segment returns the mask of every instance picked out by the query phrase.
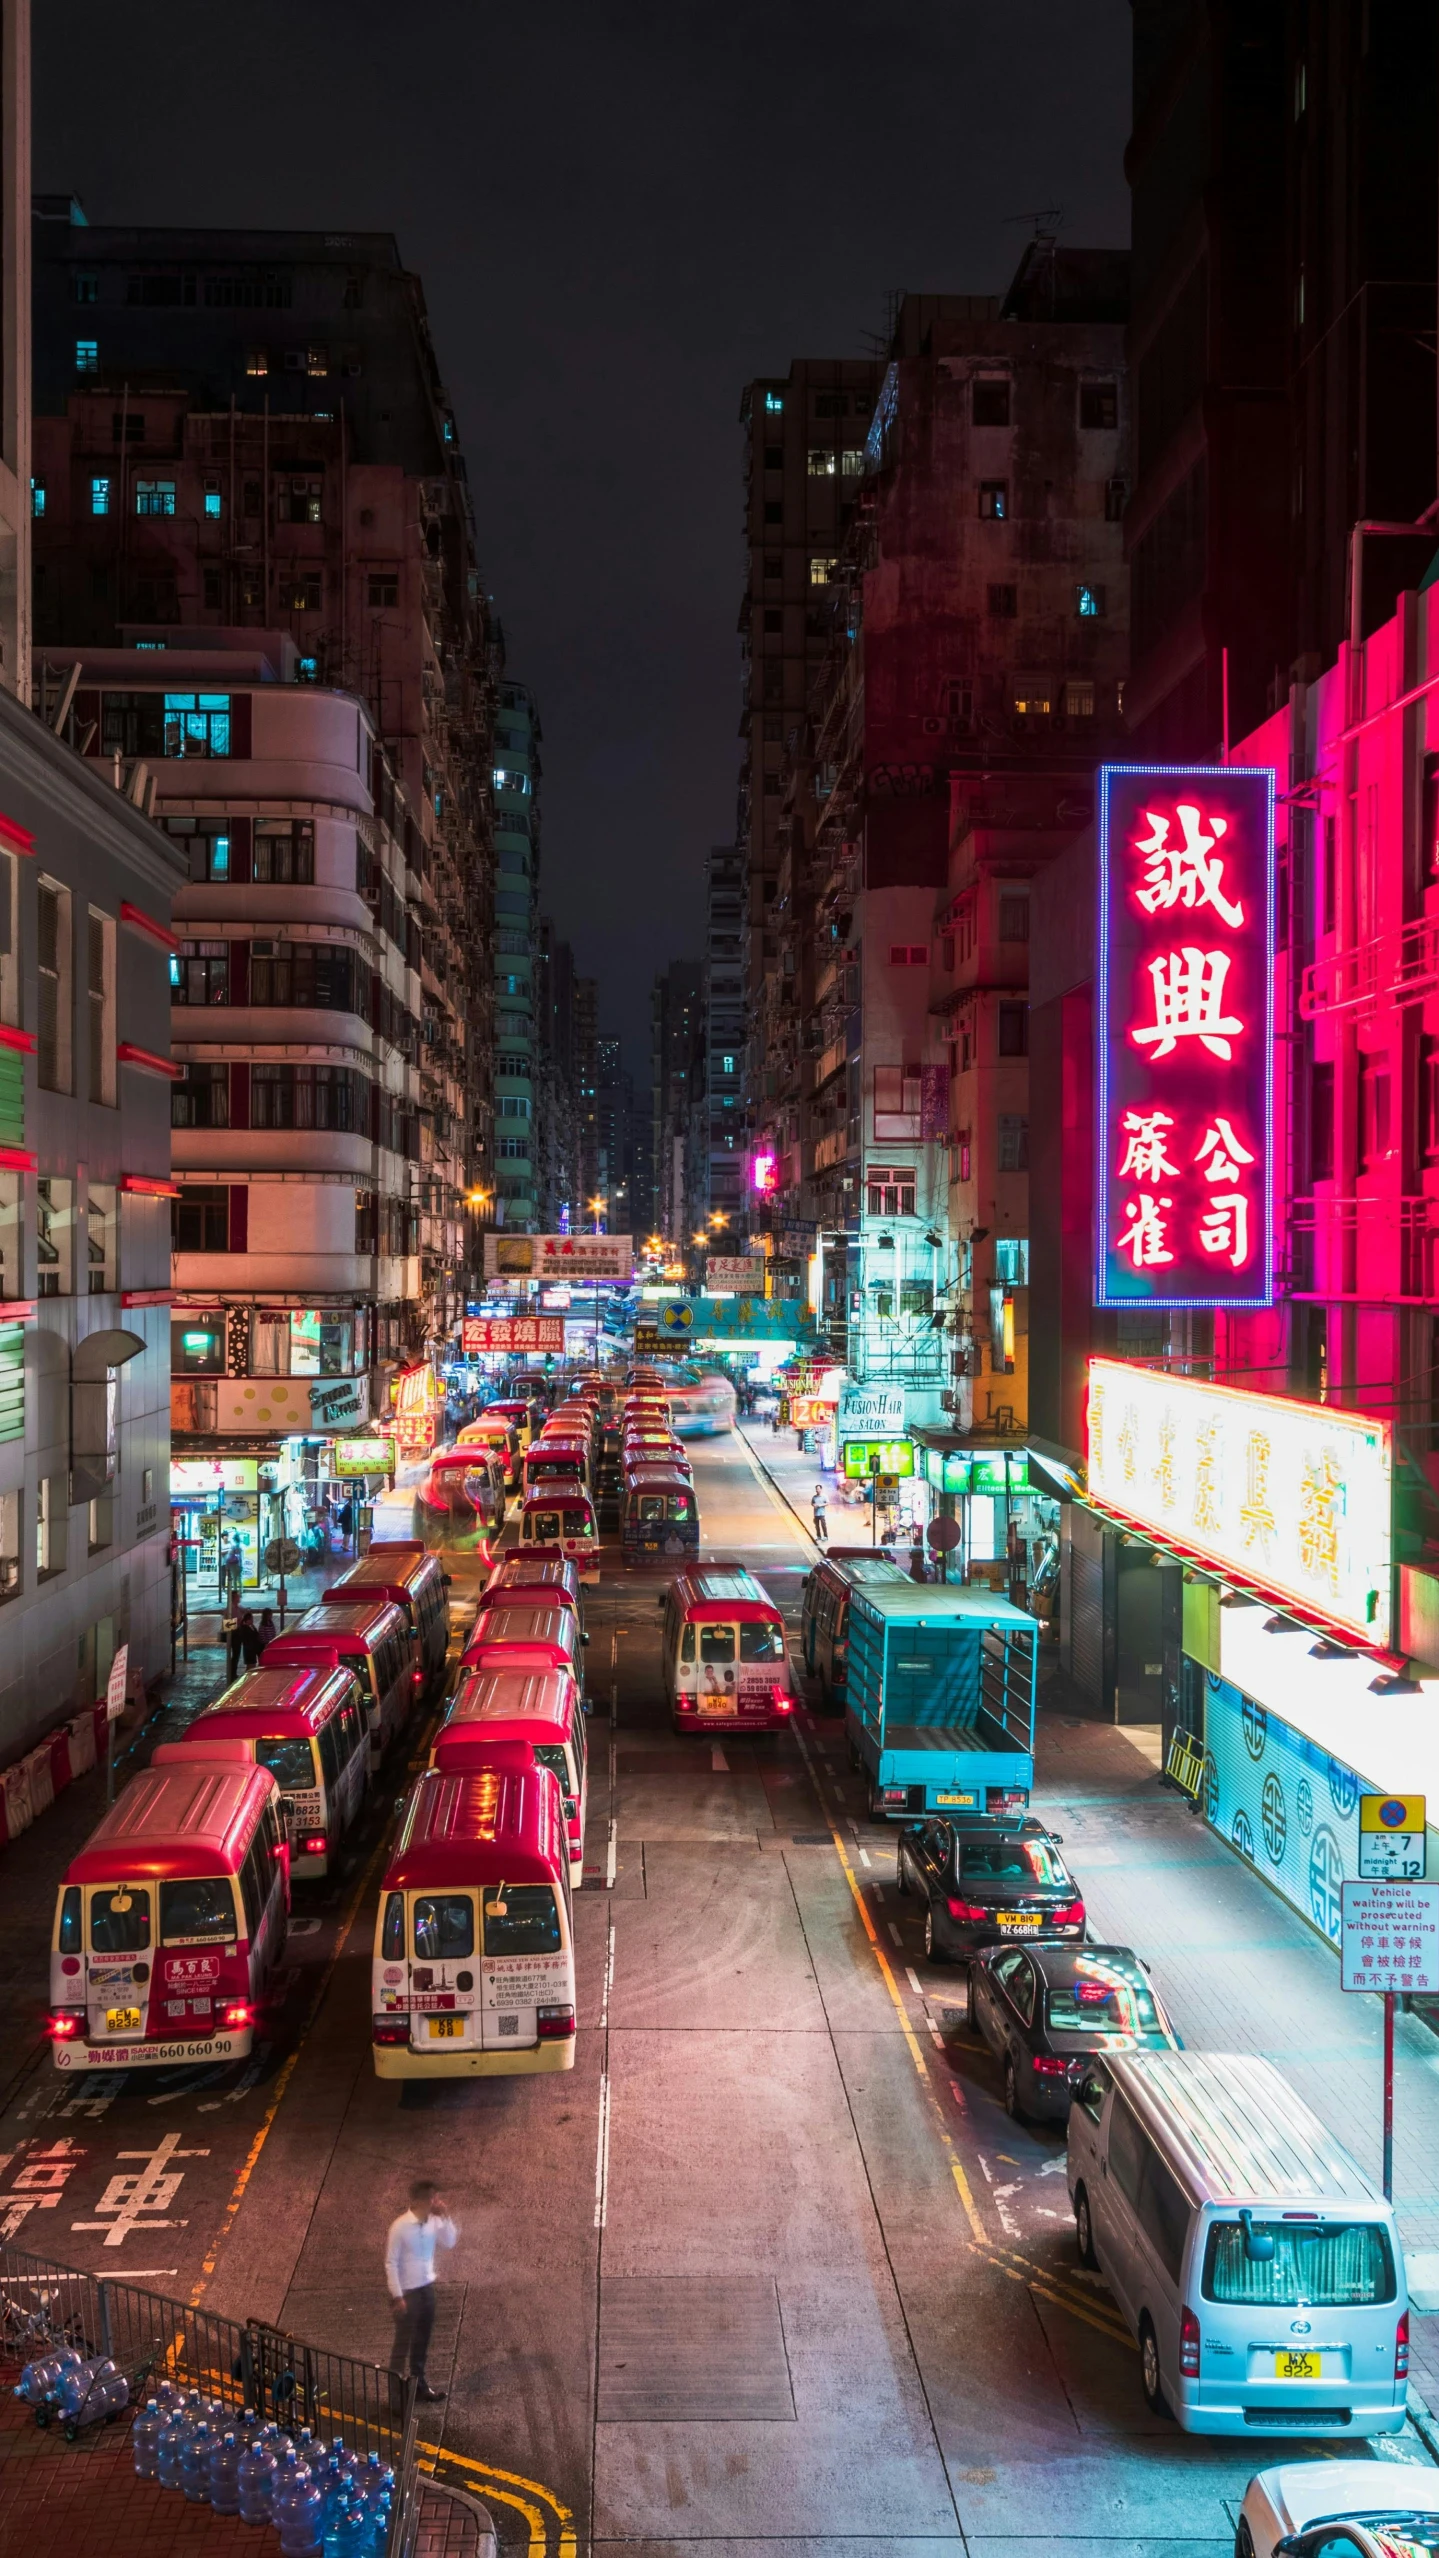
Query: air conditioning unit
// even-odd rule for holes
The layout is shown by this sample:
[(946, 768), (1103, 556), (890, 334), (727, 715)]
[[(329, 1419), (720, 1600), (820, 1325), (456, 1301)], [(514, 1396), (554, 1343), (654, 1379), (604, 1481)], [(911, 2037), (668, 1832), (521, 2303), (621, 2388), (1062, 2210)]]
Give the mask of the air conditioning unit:
[(250, 948), (252, 957), (275, 957), (279, 945), (272, 939), (257, 939), (251, 941)]

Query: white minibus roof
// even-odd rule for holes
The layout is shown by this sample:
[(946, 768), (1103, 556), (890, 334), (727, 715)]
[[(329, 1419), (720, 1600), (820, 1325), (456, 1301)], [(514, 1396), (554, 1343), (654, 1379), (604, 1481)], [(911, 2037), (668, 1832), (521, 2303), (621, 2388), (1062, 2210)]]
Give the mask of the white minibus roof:
[(1382, 2199), (1358, 2165), (1269, 2060), (1255, 2055), (1159, 2051), (1104, 2058), (1107, 2071), (1198, 2201), (1303, 2206), (1376, 2202)]

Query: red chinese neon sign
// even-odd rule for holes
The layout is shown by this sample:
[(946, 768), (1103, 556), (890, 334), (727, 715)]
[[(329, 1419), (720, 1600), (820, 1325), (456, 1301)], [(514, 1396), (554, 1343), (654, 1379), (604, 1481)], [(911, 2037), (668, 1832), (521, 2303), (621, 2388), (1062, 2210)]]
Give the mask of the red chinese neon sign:
[(1096, 1303), (1103, 1306), (1260, 1308), (1271, 1304), (1273, 851), (1273, 772), (1252, 767), (1109, 767), (1102, 769), (1098, 915)]

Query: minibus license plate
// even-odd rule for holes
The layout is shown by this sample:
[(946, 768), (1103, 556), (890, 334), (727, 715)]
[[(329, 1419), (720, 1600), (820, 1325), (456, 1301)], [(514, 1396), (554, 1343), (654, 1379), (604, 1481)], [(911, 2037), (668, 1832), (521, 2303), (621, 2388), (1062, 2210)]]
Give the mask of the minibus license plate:
[(142, 2024), (141, 2009), (125, 2007), (106, 2010), (106, 2030), (111, 2033), (139, 2032)]
[(697, 1700), (700, 1713), (705, 1715), (733, 1717), (737, 1711), (737, 1701), (733, 1694), (710, 1694), (701, 1694)]
[(1276, 2352), (1274, 2358), (1275, 2378), (1285, 2380), (1319, 2380), (1322, 2376), (1322, 2355), (1317, 2351), (1292, 2351), (1285, 2349)]
[(429, 2022), (429, 2031), (431, 2039), (454, 2039), (462, 2036), (463, 2026), (463, 2018), (459, 2015), (445, 2015), (431, 2018)]
[(997, 1924), (1002, 1931), (1021, 1932), (1037, 1932), (1040, 1926), (1040, 1913), (1034, 1912), (999, 1910), (996, 1914)]

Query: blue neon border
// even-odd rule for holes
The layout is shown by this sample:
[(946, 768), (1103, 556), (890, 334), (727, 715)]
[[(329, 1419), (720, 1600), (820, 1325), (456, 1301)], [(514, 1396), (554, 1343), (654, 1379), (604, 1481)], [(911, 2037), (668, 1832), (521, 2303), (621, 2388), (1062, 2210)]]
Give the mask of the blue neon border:
[[(1099, 772), (1100, 796), (1098, 939), (1096, 950), (1096, 1160), (1094, 1246), (1094, 1306), (1108, 1310), (1192, 1310), (1261, 1311), (1274, 1305), (1273, 1198), (1274, 1194), (1273, 1027), (1275, 940), (1275, 806), (1277, 779), (1274, 768), (1238, 764), (1102, 765)], [(1235, 778), (1238, 773), (1252, 773), (1266, 782), (1265, 845), (1264, 1114), (1266, 1179), (1264, 1205), (1264, 1294), (1190, 1296), (1112, 1295), (1107, 1286), (1107, 1250), (1111, 1189), (1108, 1136), (1110, 1019), (1108, 962), (1110, 899), (1110, 788), (1113, 778), (1142, 776)]]

